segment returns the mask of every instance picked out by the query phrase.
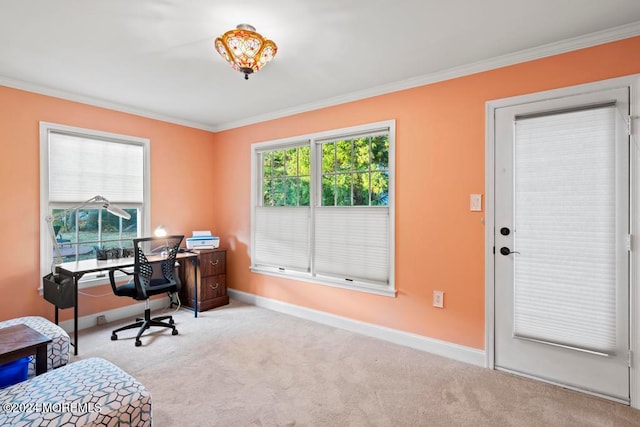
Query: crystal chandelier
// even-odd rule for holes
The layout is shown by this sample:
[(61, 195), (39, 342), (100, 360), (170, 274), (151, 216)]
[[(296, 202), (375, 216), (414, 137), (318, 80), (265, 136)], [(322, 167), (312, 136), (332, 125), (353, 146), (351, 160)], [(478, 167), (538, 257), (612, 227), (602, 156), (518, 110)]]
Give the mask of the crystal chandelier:
[(220, 54), (234, 69), (244, 73), (246, 81), (251, 73), (259, 71), (262, 67), (272, 60), (277, 51), (277, 46), (273, 41), (265, 39), (263, 36), (256, 32), (253, 26), (246, 24), (239, 24), (236, 29), (228, 31), (221, 36), (215, 39), (215, 48)]

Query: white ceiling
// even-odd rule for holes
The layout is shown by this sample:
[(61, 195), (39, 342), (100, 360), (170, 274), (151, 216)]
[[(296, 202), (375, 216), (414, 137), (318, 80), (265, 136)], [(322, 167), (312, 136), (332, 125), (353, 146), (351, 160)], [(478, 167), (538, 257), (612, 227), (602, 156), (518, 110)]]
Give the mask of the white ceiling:
[[(640, 0), (233, 0), (0, 0), (0, 84), (6, 85), (211, 130), (220, 130), (447, 78), (567, 50), (640, 34)], [(242, 74), (232, 69), (213, 48), (213, 38), (241, 23), (248, 23), (278, 45), (278, 55), (265, 68), (245, 81)]]

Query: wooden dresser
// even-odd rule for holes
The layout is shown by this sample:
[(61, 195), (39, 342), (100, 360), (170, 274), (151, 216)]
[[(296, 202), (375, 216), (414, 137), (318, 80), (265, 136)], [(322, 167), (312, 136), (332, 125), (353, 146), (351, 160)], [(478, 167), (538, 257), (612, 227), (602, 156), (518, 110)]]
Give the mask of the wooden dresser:
[[(230, 303), (227, 293), (226, 282), (226, 249), (221, 248), (209, 250), (193, 250), (198, 254), (197, 261), (197, 281), (198, 285), (197, 300), (197, 311), (201, 312)], [(190, 261), (182, 262), (181, 275), (182, 285), (180, 293), (180, 297), (183, 305), (193, 308), (196, 304), (194, 292), (194, 264)]]

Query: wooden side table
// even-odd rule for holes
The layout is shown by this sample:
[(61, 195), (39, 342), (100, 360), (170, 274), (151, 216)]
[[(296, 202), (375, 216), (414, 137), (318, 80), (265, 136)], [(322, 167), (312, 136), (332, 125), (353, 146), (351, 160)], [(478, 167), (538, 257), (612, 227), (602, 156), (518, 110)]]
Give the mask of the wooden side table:
[(12, 326), (0, 329), (0, 365), (4, 364), (35, 354), (36, 358), (36, 375), (39, 375), (47, 371), (47, 345), (52, 342), (52, 339), (23, 324)]

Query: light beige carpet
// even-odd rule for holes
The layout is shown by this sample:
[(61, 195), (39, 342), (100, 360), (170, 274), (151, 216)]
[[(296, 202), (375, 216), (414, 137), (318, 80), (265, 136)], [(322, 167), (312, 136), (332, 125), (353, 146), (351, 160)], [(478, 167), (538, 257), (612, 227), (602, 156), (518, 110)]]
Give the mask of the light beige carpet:
[(201, 313), (196, 320), (191, 311), (181, 310), (174, 315), (180, 335), (172, 336), (169, 330), (158, 329), (142, 338), (142, 347), (134, 347), (133, 331), (121, 332), (119, 341), (110, 341), (111, 329), (128, 322), (118, 322), (81, 331), (79, 345), (80, 354), (71, 360), (96, 356), (108, 359), (141, 381), (151, 391), (153, 403), (153, 422), (156, 427), (185, 426), (561, 426), (640, 426), (640, 411), (623, 405), (508, 374), (469, 365), (398, 345), (233, 301), (229, 306)]

